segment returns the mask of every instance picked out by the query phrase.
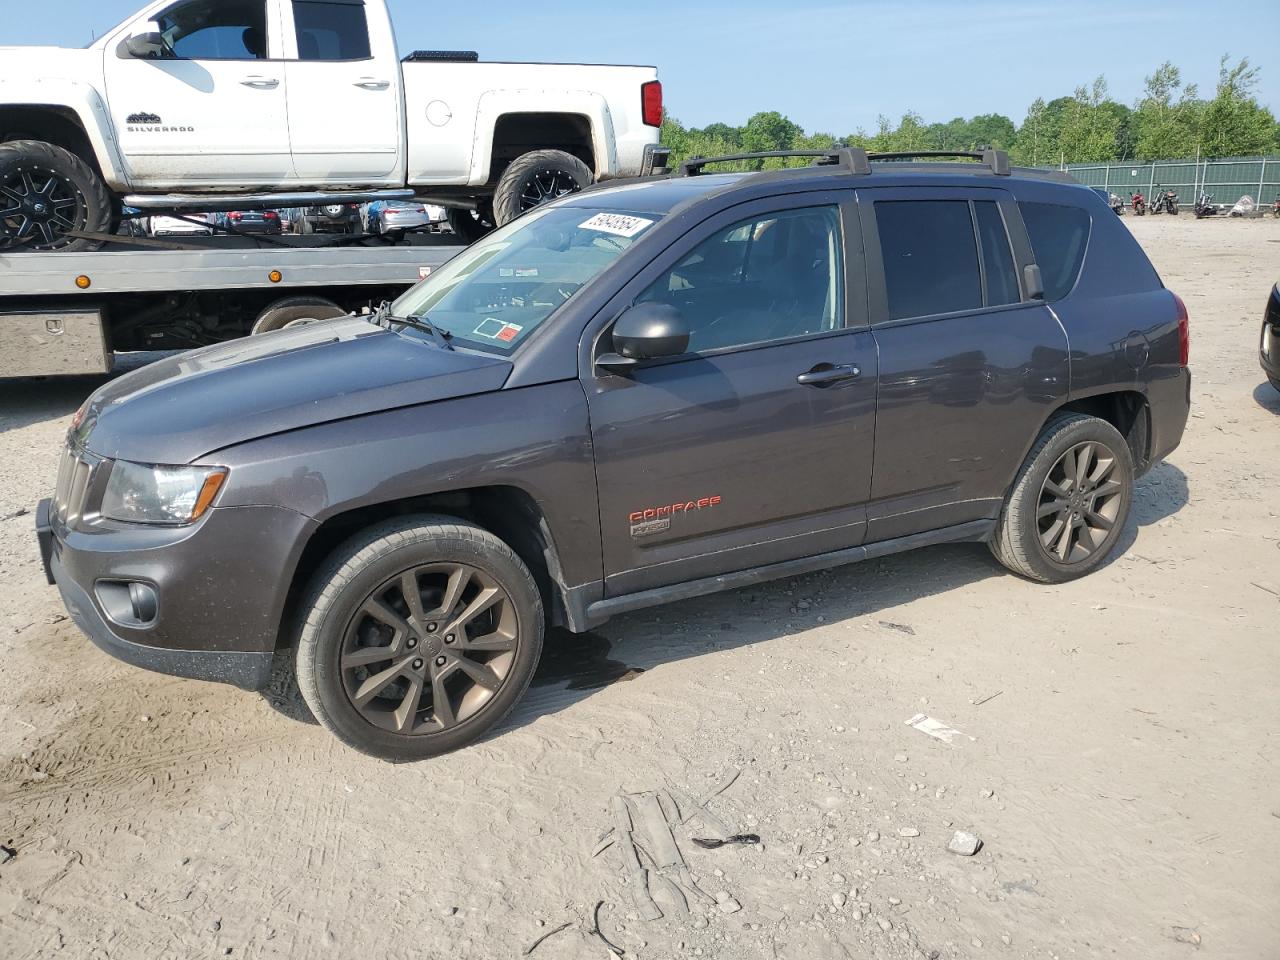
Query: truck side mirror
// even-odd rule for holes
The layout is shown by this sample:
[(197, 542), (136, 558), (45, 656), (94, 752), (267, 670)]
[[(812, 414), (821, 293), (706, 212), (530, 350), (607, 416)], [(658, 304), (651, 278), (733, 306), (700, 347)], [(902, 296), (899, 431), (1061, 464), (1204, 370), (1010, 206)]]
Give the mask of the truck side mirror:
[(1044, 285), (1040, 268), (1037, 264), (1026, 264), (1023, 269), (1023, 280), (1027, 298), (1033, 300), (1043, 300), (1045, 295)]
[(166, 52), (168, 46), (160, 30), (159, 22), (149, 21), (140, 26), (136, 31), (129, 36), (125, 43), (126, 49), (131, 56), (142, 59), (148, 59), (160, 57)]
[(679, 356), (687, 352), (690, 336), (688, 323), (676, 307), (664, 303), (646, 302), (629, 307), (616, 321), (612, 333), (614, 352), (604, 354), (597, 359), (597, 365), (613, 372), (622, 372), (642, 361)]

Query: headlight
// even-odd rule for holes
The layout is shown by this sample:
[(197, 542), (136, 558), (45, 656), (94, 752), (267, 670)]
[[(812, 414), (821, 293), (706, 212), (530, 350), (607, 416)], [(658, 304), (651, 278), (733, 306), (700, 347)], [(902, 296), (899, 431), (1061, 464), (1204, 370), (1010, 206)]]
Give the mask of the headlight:
[(101, 515), (112, 520), (140, 523), (182, 525), (194, 522), (209, 508), (226, 478), (228, 471), (222, 467), (148, 465), (116, 460), (112, 465), (109, 479), (100, 510)]

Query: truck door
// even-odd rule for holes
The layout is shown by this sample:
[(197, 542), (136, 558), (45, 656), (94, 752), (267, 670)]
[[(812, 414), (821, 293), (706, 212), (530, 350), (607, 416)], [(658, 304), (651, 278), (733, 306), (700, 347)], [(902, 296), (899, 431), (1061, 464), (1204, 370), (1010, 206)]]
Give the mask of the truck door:
[(285, 5), (289, 59), (284, 66), (289, 82), (288, 110), (294, 169), (304, 184), (404, 185), (401, 144), (404, 121), (399, 62), (394, 36), (385, 6), (360, 0), (293, 0)]
[(166, 47), (158, 56), (143, 59), (130, 55), (123, 42), (132, 34), (147, 31), (144, 19), (121, 31), (120, 43), (105, 50), (104, 73), (113, 127), (135, 188), (176, 189), (205, 185), (254, 187), (289, 182), (292, 172), (283, 63), (270, 59), (279, 40), (277, 0), (180, 0), (153, 16)]
[(692, 332), (687, 355), (635, 368), (622, 377), (599, 369), (584, 371), (598, 483), (607, 597), (855, 546), (862, 542), (871, 477), (877, 359), (865, 321), (861, 245), (850, 193), (833, 191), (762, 200), (732, 208), (691, 232), (627, 286), (603, 313), (613, 317), (632, 302), (658, 301), (679, 308)]
[(1067, 336), (1051, 309), (1025, 289), (1024, 267), (1032, 263), (1031, 250), (1015, 199), (1004, 189), (916, 188), (861, 188), (857, 190), (866, 249), (871, 327), (879, 353), (879, 390), (875, 437), (875, 465), (866, 539), (873, 542), (996, 517), (1019, 465), (1052, 410), (1065, 400), (1071, 383)]

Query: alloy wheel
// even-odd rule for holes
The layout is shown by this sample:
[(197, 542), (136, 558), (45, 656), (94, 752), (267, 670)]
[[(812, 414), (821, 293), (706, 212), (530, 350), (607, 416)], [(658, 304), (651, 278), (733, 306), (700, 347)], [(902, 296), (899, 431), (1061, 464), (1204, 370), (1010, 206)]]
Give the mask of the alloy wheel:
[(564, 171), (552, 169), (539, 172), (528, 181), (520, 195), (521, 210), (525, 211), (578, 191), (581, 187), (572, 175)]
[(1124, 485), (1113, 476), (1117, 464), (1116, 455), (1103, 442), (1086, 441), (1072, 446), (1056, 462), (1042, 485), (1036, 514), (1039, 543), (1046, 556), (1058, 564), (1072, 564), (1084, 561), (1105, 545), (1114, 530), (1123, 502)]
[(76, 238), (67, 236), (67, 232), (76, 230), (85, 219), (86, 201), (83, 195), (75, 185), (52, 170), (34, 166), (14, 169), (0, 184), (0, 247), (27, 245), (42, 249), (53, 249), (75, 242)]
[(462, 563), (435, 563), (411, 568), (385, 581), (368, 596), (347, 627), (340, 654), (342, 684), (351, 703), (367, 722), (401, 735), (428, 735), (452, 728), (478, 714), (503, 686), (513, 666), (520, 641), (515, 606), (506, 590), (486, 572)]

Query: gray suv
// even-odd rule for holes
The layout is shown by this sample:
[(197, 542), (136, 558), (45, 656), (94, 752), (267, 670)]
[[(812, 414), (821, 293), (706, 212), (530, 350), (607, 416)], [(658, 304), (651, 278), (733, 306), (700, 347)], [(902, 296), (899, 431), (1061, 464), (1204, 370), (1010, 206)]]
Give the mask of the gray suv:
[(943, 542), (984, 541), (1003, 565), (1032, 581), (1059, 583), (1093, 571), (1114, 551), (1131, 508), (1135, 478), (1178, 446), (1189, 413), (1188, 316), (1127, 230), (1094, 192), (1059, 174), (1015, 169), (995, 150), (952, 163), (837, 149), (798, 169), (714, 175), (700, 159), (670, 176), (601, 185), (535, 209), (476, 243), (378, 314), (321, 322), (165, 359), (103, 386), (73, 418), (54, 497), (37, 510), (44, 559), (74, 619), (96, 644), (125, 661), (168, 673), (263, 689), (276, 664), (289, 664), (315, 717), (350, 746), (389, 759), (423, 758), (473, 742), (507, 715), (534, 675), (548, 622), (582, 632), (624, 611)]

